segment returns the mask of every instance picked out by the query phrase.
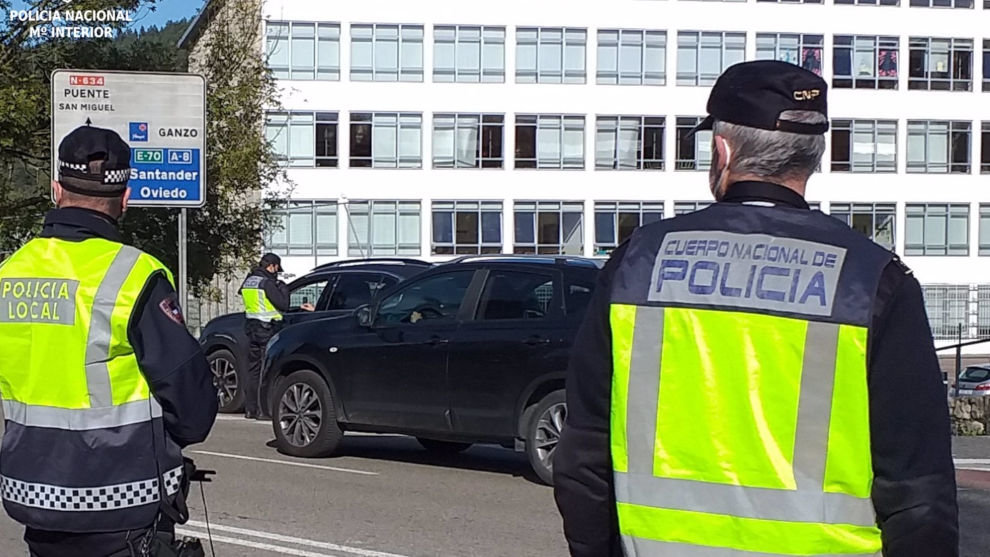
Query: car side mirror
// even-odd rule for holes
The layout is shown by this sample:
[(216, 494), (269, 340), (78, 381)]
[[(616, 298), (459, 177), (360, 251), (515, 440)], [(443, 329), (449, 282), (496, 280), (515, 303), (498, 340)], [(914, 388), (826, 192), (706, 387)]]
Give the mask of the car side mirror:
[(371, 307), (368, 305), (363, 305), (358, 308), (355, 313), (357, 321), (360, 326), (370, 328), (372, 325), (372, 316)]

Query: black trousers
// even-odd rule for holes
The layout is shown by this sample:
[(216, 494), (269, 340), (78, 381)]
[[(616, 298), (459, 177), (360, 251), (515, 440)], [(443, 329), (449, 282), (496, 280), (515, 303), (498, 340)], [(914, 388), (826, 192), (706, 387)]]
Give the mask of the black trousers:
[[(31, 557), (132, 557), (131, 544), (136, 544), (149, 532), (146, 530), (137, 530), (126, 532), (116, 532), (84, 534), (44, 531), (27, 528), (24, 538), (28, 546)], [(171, 525), (160, 524), (158, 536), (168, 543), (174, 538)]]
[(264, 361), (266, 344), (278, 330), (281, 324), (277, 322), (264, 322), (249, 318), (245, 323), (245, 332), (249, 342), (248, 351), (248, 364), (246, 372), (239, 380), (244, 393), (244, 405), (245, 413), (251, 415), (261, 414), (259, 394), (261, 369)]

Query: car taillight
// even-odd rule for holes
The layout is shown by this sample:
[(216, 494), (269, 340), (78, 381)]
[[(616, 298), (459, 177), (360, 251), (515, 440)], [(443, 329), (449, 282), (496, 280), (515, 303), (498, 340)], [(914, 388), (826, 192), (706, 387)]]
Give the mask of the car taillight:
[(974, 390), (983, 391), (990, 391), (990, 383), (986, 383), (988, 384), (981, 384), (976, 386)]

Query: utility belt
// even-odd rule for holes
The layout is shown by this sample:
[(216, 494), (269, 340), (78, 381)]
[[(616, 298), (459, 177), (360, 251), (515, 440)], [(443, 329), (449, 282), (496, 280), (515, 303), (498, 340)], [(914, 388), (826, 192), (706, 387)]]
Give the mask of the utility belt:
[(163, 492), (160, 513), (155, 525), (146, 534), (128, 542), (128, 550), (108, 557), (207, 557), (200, 539), (192, 537), (184, 537), (179, 541), (169, 532), (157, 532), (158, 524), (164, 519), (175, 525), (185, 524), (189, 518), (187, 499), (192, 481), (210, 482), (209, 476), (214, 475), (215, 471), (197, 469), (193, 460), (184, 457), (180, 488), (171, 502), (167, 501)]

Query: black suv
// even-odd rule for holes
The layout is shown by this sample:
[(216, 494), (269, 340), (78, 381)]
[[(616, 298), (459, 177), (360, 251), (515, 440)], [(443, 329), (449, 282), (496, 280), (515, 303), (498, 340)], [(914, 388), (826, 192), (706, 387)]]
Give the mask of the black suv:
[[(284, 326), (319, 318), (351, 314), (356, 308), (369, 303), (380, 289), (393, 285), (430, 267), (431, 263), (413, 259), (384, 259), (345, 260), (320, 266), (289, 284), (292, 310), (284, 316)], [(210, 321), (202, 330), (200, 340), (208, 357), (218, 391), (221, 412), (240, 412), (243, 408), (243, 393), (238, 389), (237, 370), (246, 368), (248, 342), (244, 330), (244, 312), (220, 316)], [(311, 302), (317, 309), (313, 312), (300, 311), (300, 305)]]
[(312, 457), (329, 455), (336, 449), (344, 430), (414, 435), (427, 450), (449, 453), (462, 451), (474, 443), (492, 443), (526, 452), (533, 468), (544, 482), (551, 483), (552, 457), (566, 414), (564, 380), (569, 350), (592, 294), (601, 261), (574, 257), (493, 255), (461, 257), (382, 291), (370, 306), (359, 309), (354, 316), (310, 321), (282, 331), (269, 344), (261, 390), (262, 400), (268, 403), (279, 450), (293, 456)]

